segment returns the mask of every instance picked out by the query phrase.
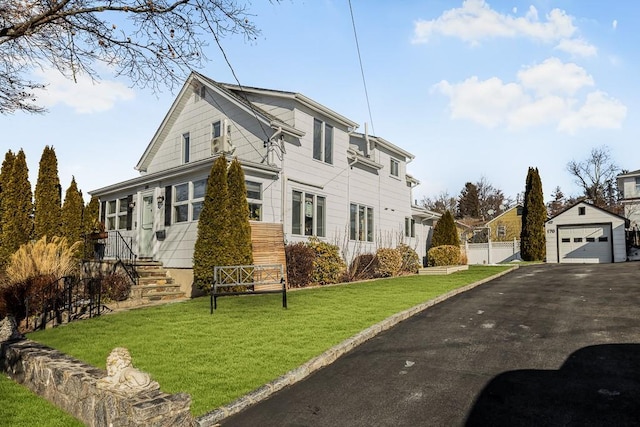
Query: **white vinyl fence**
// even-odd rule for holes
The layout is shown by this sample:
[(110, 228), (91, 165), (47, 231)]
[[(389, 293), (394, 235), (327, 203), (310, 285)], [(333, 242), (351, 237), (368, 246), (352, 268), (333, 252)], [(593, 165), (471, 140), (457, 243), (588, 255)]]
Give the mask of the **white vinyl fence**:
[(494, 264), (508, 262), (516, 260), (520, 260), (520, 241), (516, 240), (510, 242), (494, 242), (492, 241), (488, 243), (466, 243), (460, 248), (465, 251), (467, 256), (467, 264), (471, 265), (476, 264)]

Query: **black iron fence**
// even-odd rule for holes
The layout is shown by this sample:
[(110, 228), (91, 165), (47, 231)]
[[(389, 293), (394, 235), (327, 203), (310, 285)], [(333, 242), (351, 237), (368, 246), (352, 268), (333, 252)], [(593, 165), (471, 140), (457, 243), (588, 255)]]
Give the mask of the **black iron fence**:
[(105, 308), (102, 304), (102, 282), (100, 278), (87, 278), (83, 279), (71, 276), (67, 276), (56, 280), (31, 295), (25, 300), (26, 316), (26, 330), (34, 330), (45, 329), (47, 325), (54, 326), (82, 318), (98, 317)]

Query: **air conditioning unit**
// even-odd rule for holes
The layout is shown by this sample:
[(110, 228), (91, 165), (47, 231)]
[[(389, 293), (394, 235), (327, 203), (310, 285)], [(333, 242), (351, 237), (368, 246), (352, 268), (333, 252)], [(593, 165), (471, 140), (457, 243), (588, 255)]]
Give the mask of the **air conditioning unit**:
[(231, 143), (231, 127), (228, 123), (227, 120), (223, 120), (221, 128), (221, 136), (213, 137), (211, 141), (211, 150), (213, 155), (224, 153), (227, 154), (233, 153), (235, 151), (235, 147)]

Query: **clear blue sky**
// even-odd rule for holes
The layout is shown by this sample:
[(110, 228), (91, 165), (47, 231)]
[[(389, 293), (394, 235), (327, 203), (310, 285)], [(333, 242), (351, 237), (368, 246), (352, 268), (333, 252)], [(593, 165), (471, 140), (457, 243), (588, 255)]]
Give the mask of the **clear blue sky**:
[[(557, 185), (568, 195), (580, 192), (566, 169), (567, 161), (585, 159), (592, 148), (607, 145), (620, 168), (635, 170), (640, 168), (637, 137), (640, 123), (639, 51), (636, 39), (640, 21), (640, 3), (623, 1), (578, 0), (504, 1), (463, 0), (395, 1), (351, 0), (371, 107), (369, 116), (355, 42), (348, 0), (283, 0), (278, 4), (255, 0), (250, 6), (262, 35), (251, 44), (238, 37), (221, 41), (241, 84), (302, 93), (362, 125), (368, 121), (370, 131), (417, 155), (407, 169), (422, 182), (413, 196), (418, 199), (445, 191), (456, 197), (467, 181), (475, 182), (484, 177), (511, 198), (523, 191), (528, 166), (539, 167), (546, 200)], [(99, 85), (79, 79), (75, 84), (47, 71), (38, 73), (51, 84), (41, 99), (50, 109), (42, 116), (19, 113), (0, 117), (0, 151), (25, 149), (33, 185), (44, 145), (52, 145), (57, 153), (61, 183), (66, 190), (73, 174), (83, 193), (137, 176), (134, 167), (174, 99), (169, 91), (158, 95), (129, 86), (128, 80), (107, 75)], [(218, 81), (236, 83), (213, 41), (207, 66), (199, 71)]]

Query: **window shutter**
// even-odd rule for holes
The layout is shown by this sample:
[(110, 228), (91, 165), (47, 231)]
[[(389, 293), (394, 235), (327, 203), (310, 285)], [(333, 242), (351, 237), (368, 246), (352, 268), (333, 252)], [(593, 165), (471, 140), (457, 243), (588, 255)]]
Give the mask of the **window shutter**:
[(165, 209), (164, 214), (164, 225), (166, 226), (170, 226), (171, 224), (172, 202), (172, 187), (170, 186), (166, 186), (165, 189), (165, 196), (164, 205)]
[(132, 205), (133, 199), (133, 195), (128, 195), (127, 198), (127, 210), (126, 225), (126, 229), (128, 230), (132, 230), (132, 225), (133, 209)]

